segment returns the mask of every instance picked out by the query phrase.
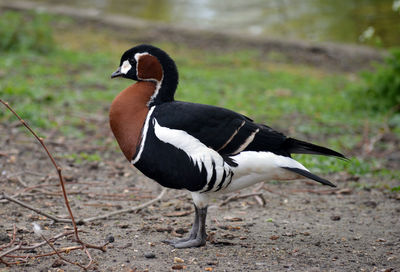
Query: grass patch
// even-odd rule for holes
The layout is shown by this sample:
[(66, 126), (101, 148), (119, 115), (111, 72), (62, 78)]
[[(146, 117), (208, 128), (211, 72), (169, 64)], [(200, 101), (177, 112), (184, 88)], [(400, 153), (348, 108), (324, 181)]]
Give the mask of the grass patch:
[(40, 53), (47, 53), (53, 49), (55, 44), (53, 39), (52, 30), (49, 23), (52, 17), (45, 14), (28, 13), (22, 14), (14, 12), (5, 12), (1, 14), (0, 25), (0, 51), (24, 51), (28, 50)]
[(78, 153), (74, 153), (66, 155), (64, 157), (74, 162), (75, 163), (80, 164), (84, 162), (99, 162), (103, 159), (102, 158), (99, 154), (95, 153), (93, 154), (89, 154), (85, 152), (82, 152)]

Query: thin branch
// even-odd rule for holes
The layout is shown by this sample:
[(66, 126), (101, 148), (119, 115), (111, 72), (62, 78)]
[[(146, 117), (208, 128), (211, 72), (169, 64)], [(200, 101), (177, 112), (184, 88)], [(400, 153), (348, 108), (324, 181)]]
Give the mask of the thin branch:
[(50, 219), (56, 222), (69, 223), (71, 223), (71, 219), (64, 219), (56, 217), (38, 209), (33, 207), (26, 203), (16, 199), (13, 197), (9, 196), (4, 193), (1, 193), (0, 195), (0, 199), (5, 199), (9, 201), (13, 202), (21, 206), (33, 211)]
[[(64, 199), (65, 204), (67, 208), (74, 229), (74, 233), (76, 241), (82, 245), (90, 261), (89, 264), (90, 266), (92, 263), (92, 259), (86, 248), (93, 248), (105, 251), (105, 245), (101, 246), (93, 245), (83, 242), (79, 237), (78, 230), (69, 202), (66, 191), (64, 179), (62, 173), (62, 169), (59, 167), (54, 158), (49, 151), (45, 143), (44, 142), (43, 138), (39, 137), (23, 119), (12, 109), (8, 103), (0, 99), (0, 102), (17, 117), (20, 122), (24, 125), (39, 142), (45, 151), (51, 161), (57, 172)], [(82, 267), (81, 265), (76, 263), (76, 265)], [(25, 207), (29, 207), (26, 204)], [(4, 198), (4, 192), (3, 195)]]
[[(77, 250), (82, 250), (84, 246), (80, 245), (79, 246), (75, 246), (71, 247), (63, 248), (60, 249), (56, 252), (52, 251), (52, 252), (38, 254), (36, 255), (25, 255), (27, 256), (19, 255), (10, 255), (4, 256), (8, 258), (12, 258), (17, 259), (15, 258), (22, 259), (30, 259), (28, 258), (34, 259), (44, 257), (52, 256), (57, 254), (57, 252), (59, 253), (69, 253), (70, 251)], [(44, 241), (41, 245), (46, 244), (48, 243)], [(22, 250), (22, 248), (19, 249)]]
[(257, 196), (262, 197), (262, 193), (258, 192), (259, 193), (251, 193), (239, 195), (238, 193), (231, 196), (226, 199), (219, 204), (220, 208), (221, 207), (232, 201), (233, 201), (244, 198), (252, 197)]
[(61, 188), (62, 188), (64, 198), (66, 207), (67, 207), (68, 212), (72, 221), (72, 224), (75, 231), (76, 240), (80, 242), (79, 236), (77, 231), (77, 227), (68, 199), (64, 183), (64, 180), (62, 174), (62, 170), (58, 165), (45, 144), (43, 138), (39, 137), (23, 119), (11, 108), (9, 104), (1, 99), (0, 98), (0, 102), (8, 108), (18, 119), (31, 133), (39, 142), (44, 149), (56, 170), (59, 178)]
[[(23, 258), (32, 257), (30, 256), (10, 256), (9, 254), (15, 251), (20, 250), (30, 250), (35, 249), (42, 246), (46, 244), (46, 242), (45, 241), (40, 243), (35, 244), (31, 246), (22, 246), (22, 240), (18, 245), (0, 254), (0, 258), (4, 257), (13, 258)], [(61, 233), (49, 239), (50, 241), (54, 242), (58, 239), (62, 237), (74, 234), (74, 231), (69, 231), (67, 232)], [(8, 246), (11, 246), (13, 244), (8, 244)], [(36, 256), (31, 256), (34, 257), (38, 257)]]
[[(76, 265), (86, 270), (88, 268), (82, 265), (77, 262), (74, 262), (70, 261), (62, 256), (55, 248), (45, 237), (42, 233), (41, 236), (46, 242), (54, 251), (60, 259), (68, 263)], [(90, 259), (91, 261), (91, 258)], [(91, 265), (91, 262), (90, 263)]]
[(21, 249), (22, 241), (18, 244), (18, 245), (0, 254), (0, 258), (1, 258), (17, 250)]
[[(265, 206), (267, 202), (266, 201), (263, 195), (255, 195), (254, 198), (261, 207)], [(253, 189), (254, 194), (255, 193), (261, 191), (264, 186), (265, 185), (263, 181), (262, 183), (261, 183)]]
[[(69, 231), (61, 233), (49, 239), (52, 242), (54, 242), (60, 238), (74, 234), (74, 231)], [(31, 246), (23, 246), (22, 245), (21, 250), (31, 250), (42, 246), (47, 243), (45, 242), (40, 242), (42, 243), (38, 243)], [(80, 231), (79, 228), (78, 231)]]
[(101, 219), (105, 219), (115, 215), (136, 211), (144, 208), (156, 202), (160, 201), (168, 189), (164, 188), (159, 195), (155, 198), (147, 202), (137, 206), (112, 212), (102, 215), (94, 217), (88, 218), (81, 220), (83, 223), (87, 223), (93, 221)]

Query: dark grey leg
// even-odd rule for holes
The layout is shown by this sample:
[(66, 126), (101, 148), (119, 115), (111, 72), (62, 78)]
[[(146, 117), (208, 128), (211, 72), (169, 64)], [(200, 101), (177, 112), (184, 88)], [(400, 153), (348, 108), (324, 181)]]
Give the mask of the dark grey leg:
[(199, 222), (198, 209), (196, 205), (194, 205), (195, 209), (195, 213), (194, 222), (191, 229), (189, 233), (189, 236), (184, 238), (171, 240), (163, 240), (162, 242), (172, 245), (190, 240), (194, 239), (197, 235), (198, 230), (199, 226)]
[(195, 237), (189, 240), (183, 242), (177, 243), (173, 245), (175, 248), (184, 248), (197, 247), (204, 246), (206, 243), (206, 223), (207, 207), (203, 208), (198, 209), (198, 219), (199, 223), (198, 230)]
[(195, 204), (195, 220), (191, 230), (189, 234), (189, 237), (176, 240), (164, 241), (165, 242), (175, 247), (176, 248), (183, 248), (198, 247), (202, 246), (206, 244), (206, 223), (207, 207), (203, 208), (197, 208)]

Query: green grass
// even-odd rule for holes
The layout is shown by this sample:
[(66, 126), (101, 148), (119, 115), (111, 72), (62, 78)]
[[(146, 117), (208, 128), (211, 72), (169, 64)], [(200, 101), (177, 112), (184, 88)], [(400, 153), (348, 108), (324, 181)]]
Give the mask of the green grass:
[(76, 153), (66, 154), (64, 157), (74, 162), (75, 163), (79, 164), (83, 162), (100, 162), (102, 159), (101, 155), (97, 153), (91, 154), (89, 154), (85, 152), (79, 152), (81, 153)]
[[(353, 92), (360, 84), (358, 79), (352, 75), (331, 73), (300, 65), (280, 64), (269, 61), (258, 52), (245, 50), (229, 53), (196, 50), (167, 43), (158, 43), (176, 60), (180, 73), (180, 82), (176, 98), (181, 100), (216, 105), (234, 110), (249, 116), (258, 122), (264, 123), (297, 137), (323, 144), (341, 151), (357, 153), (355, 149), (362, 139), (361, 135), (367, 122), (372, 135), (379, 131), (386, 116), (363, 108), (354, 108), (351, 99)], [(37, 128), (47, 129), (54, 128), (71, 137), (86, 137), (85, 131), (90, 130), (95, 131), (96, 127), (82, 117), (94, 115), (107, 115), (107, 108), (117, 93), (133, 82), (126, 80), (111, 80), (110, 75), (117, 67), (121, 53), (134, 44), (113, 37), (111, 32), (99, 33), (90, 29), (78, 28), (70, 22), (71, 26), (61, 31), (55, 30), (55, 47), (47, 52), (38, 52), (32, 49), (22, 48), (15, 50), (0, 51), (0, 97), (9, 102), (21, 116)], [(375, 158), (360, 160), (353, 158), (351, 163), (329, 158), (306, 156), (295, 156), (302, 162), (313, 170), (320, 173), (345, 171), (354, 175), (373, 175), (391, 177), (400, 173), (383, 168), (381, 160)], [(0, 122), (7, 123), (14, 119), (4, 108), (0, 113)], [(77, 153), (75, 160), (96, 160), (96, 158), (82, 156)]]

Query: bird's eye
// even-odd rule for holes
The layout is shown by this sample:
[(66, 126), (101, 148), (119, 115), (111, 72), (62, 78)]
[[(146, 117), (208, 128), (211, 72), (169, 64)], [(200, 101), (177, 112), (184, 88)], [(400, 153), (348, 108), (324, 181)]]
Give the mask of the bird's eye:
[(125, 74), (129, 73), (128, 72), (132, 67), (129, 61), (127, 60), (125, 60), (121, 66), (121, 73)]

